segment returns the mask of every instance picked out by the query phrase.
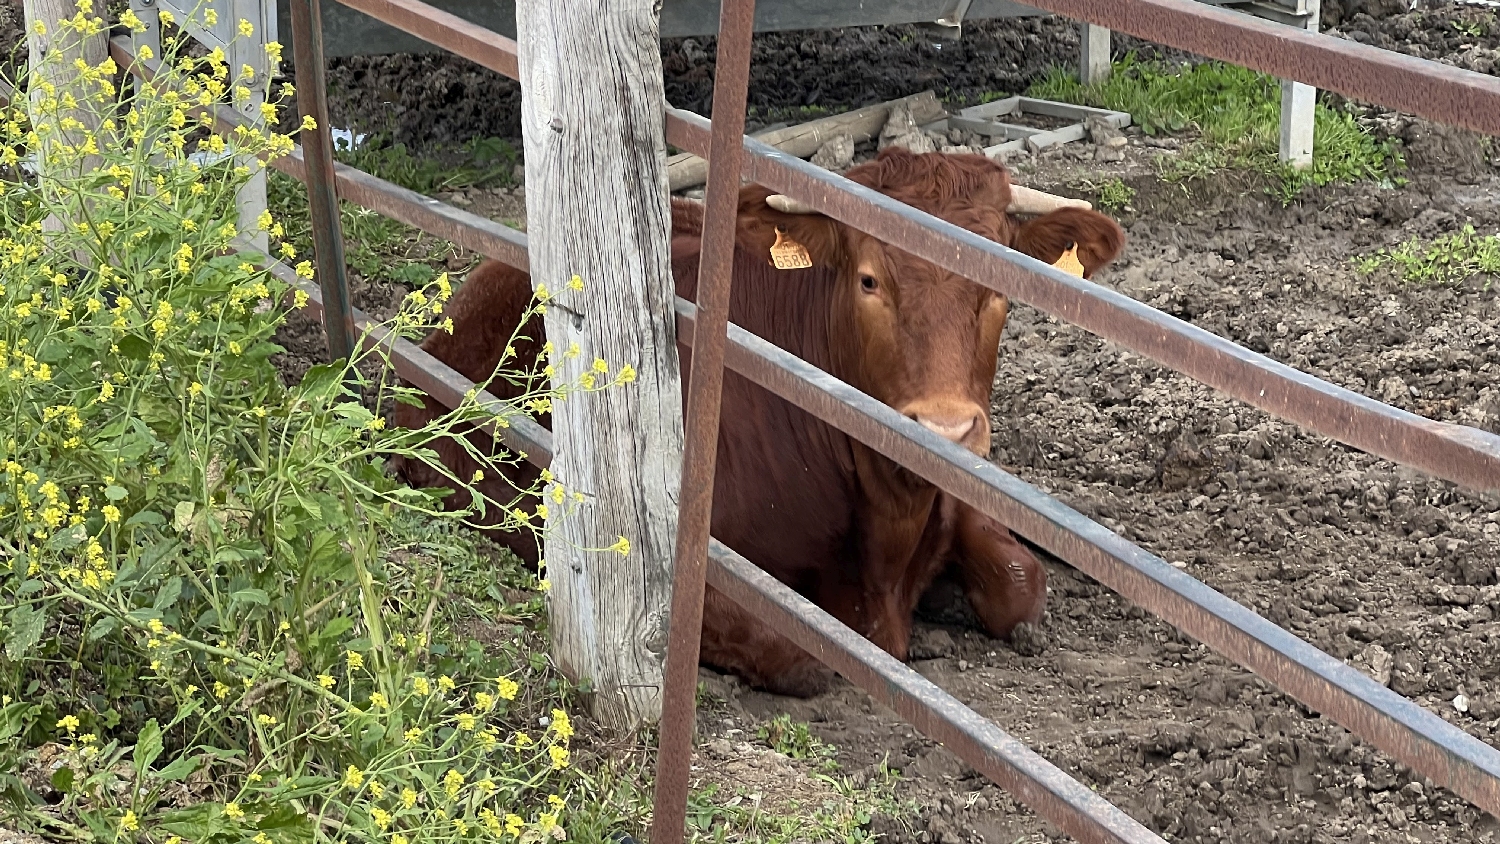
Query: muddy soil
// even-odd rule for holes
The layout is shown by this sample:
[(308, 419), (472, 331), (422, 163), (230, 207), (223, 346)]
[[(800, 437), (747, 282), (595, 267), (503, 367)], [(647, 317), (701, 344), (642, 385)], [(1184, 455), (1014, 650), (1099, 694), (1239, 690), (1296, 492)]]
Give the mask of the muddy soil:
[[(749, 98), (751, 131), (768, 122), (852, 109), (931, 89), (942, 99), (967, 106), (988, 93), (1020, 93), (1054, 65), (1075, 66), (1078, 52), (1077, 27), (1062, 19), (1043, 17), (973, 22), (965, 27), (961, 42), (939, 44), (911, 26), (856, 28), (823, 32), (763, 33), (754, 39)], [(450, 144), (485, 135), (519, 137), (520, 89), (515, 82), (452, 55), (343, 58), (330, 64), (331, 116), (343, 124), (388, 134), (414, 148), (437, 143)], [(707, 115), (711, 106), (716, 39), (664, 40), (662, 50), (667, 100), (673, 105)], [(1134, 49), (1151, 56), (1187, 56), (1119, 35), (1114, 46), (1117, 56)]]

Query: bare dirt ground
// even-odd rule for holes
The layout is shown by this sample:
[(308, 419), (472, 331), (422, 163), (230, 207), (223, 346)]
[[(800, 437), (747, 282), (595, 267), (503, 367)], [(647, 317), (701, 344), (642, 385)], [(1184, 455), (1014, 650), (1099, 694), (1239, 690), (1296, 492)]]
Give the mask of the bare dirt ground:
[[(1492, 745), (1500, 728), (1500, 499), (1480, 496), (1301, 431), (1025, 306), (1016, 306), (1005, 336), (994, 396), (995, 461), (1337, 657), (1384, 679), (1396, 690)], [(991, 640), (938, 601), (917, 633), (912, 666), (1169, 840), (1193, 842), (1490, 842), (1500, 825), (1060, 562), (1048, 561), (1053, 596), (1039, 635), (1014, 644)], [(1487, 277), (1452, 285), (1421, 285), (1356, 273), (1351, 258), (1407, 239), (1455, 233), (1467, 221), (1484, 233), (1500, 231), (1500, 175), (1493, 150), (1471, 136), (1372, 111), (1368, 119), (1406, 141), (1409, 183), (1396, 189), (1362, 185), (1311, 190), (1285, 209), (1252, 179), (1228, 175), (1184, 186), (1160, 181), (1152, 157), (1176, 154), (1176, 143), (1130, 133), (1125, 160), (1102, 165), (1085, 144), (1013, 164), (1022, 183), (1088, 197), (1090, 185), (1117, 176), (1137, 192), (1122, 220), (1131, 238), (1124, 258), (1096, 281), (1307, 372), (1429, 417), (1500, 432), (1500, 305)], [(844, 109), (932, 88), (957, 100), (1021, 89), (1051, 64), (1076, 61), (1076, 34), (1064, 21), (1036, 19), (976, 24), (959, 44), (937, 51), (898, 28), (758, 37), (751, 99), (759, 119), (809, 106)], [(701, 725), (715, 758), (778, 712), (806, 721), (859, 779), (884, 760), (903, 772), (902, 793), (926, 807), (920, 818), (874, 820), (890, 841), (1008, 844), (1067, 839), (948, 753), (846, 684), (808, 702), (770, 696), (704, 671), (713, 705)], [(334, 114), (348, 125), (390, 130), (407, 143), (515, 134), (518, 97), (513, 84), (452, 58), (349, 59), (336, 66)], [(1325, 0), (1325, 28), (1352, 39), (1494, 74), (1500, 28), (1488, 11), (1445, 5), (1409, 11), (1403, 2)], [(669, 100), (705, 110), (712, 81), (712, 41), (664, 44)], [(524, 226), (524, 198), (512, 189), (465, 194), (472, 210)], [(323, 354), (315, 324), (288, 329), (289, 375)], [(367, 284), (354, 290), (355, 304), (383, 316), (405, 291)], [(1142, 45), (1118, 38), (1117, 52)]]

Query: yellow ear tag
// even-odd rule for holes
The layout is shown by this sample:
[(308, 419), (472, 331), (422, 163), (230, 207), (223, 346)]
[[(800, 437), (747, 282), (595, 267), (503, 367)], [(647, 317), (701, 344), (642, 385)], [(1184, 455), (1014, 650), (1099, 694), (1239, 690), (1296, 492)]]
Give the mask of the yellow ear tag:
[(1081, 278), (1084, 276), (1084, 267), (1078, 259), (1077, 254), (1077, 244), (1073, 243), (1065, 250), (1057, 261), (1052, 266)]
[(771, 261), (776, 268), (783, 270), (809, 268), (813, 265), (810, 255), (804, 246), (789, 237), (779, 226), (776, 230), (776, 240), (770, 249)]

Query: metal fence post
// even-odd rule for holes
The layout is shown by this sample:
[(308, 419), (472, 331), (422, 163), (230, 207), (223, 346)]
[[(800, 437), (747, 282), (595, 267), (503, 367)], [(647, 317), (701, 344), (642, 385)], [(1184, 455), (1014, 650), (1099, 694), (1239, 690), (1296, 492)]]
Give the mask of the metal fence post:
[(315, 119), (316, 129), (300, 133), (305, 160), (317, 277), (325, 302), (324, 323), (330, 355), (334, 360), (351, 358), (354, 347), (355, 331), (349, 296), (326, 98), (325, 68), (322, 46), (322, 28), (319, 0), (289, 0), (293, 39), (297, 99), (301, 115)]
[(708, 178), (697, 291), (698, 323), (695, 329), (690, 382), (685, 410), (685, 443), (664, 691), (651, 836), (652, 844), (679, 844), (683, 838), (695, 722), (695, 700), (724, 367), (752, 38), (755, 0), (726, 0), (722, 3), (712, 114)]

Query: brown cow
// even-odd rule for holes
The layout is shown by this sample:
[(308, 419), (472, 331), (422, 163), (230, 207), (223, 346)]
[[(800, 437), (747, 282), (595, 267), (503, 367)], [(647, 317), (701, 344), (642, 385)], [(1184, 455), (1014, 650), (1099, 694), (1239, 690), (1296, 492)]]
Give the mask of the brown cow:
[[(725, 373), (712, 524), (713, 535), (900, 659), (906, 657), (914, 610), (923, 592), (948, 565), (955, 566), (977, 615), (992, 634), (1005, 638), (1019, 622), (1038, 622), (1045, 604), (1045, 571), (1007, 528), (942, 492), (873, 450), (732, 372)], [(1008, 305), (1005, 297), (752, 185), (741, 190), (730, 320), (856, 387), (982, 457), (990, 452), (989, 402)], [(1009, 213), (1014, 200), (1006, 169), (982, 156), (884, 151), (878, 159), (849, 170), (847, 178), (1050, 264), (1074, 243), (1086, 277), (1118, 256), (1125, 238), (1117, 223), (1090, 209), (1061, 208), (1023, 222)], [(435, 333), (423, 343), (427, 351), (477, 382), (490, 377), (532, 291), (526, 274), (488, 261), (475, 270), (449, 305), (455, 333)], [(820, 690), (828, 675), (812, 657), (710, 588), (704, 612), (702, 660), (775, 692), (804, 695)], [(677, 295), (695, 301), (702, 206), (674, 199), (673, 269)], [(813, 267), (778, 271), (767, 259), (778, 228), (808, 250)], [(454, 474), (467, 478), (475, 467), (455, 442), (433, 443)], [(426, 408), (401, 407), (397, 424), (418, 427), (444, 411), (429, 399)], [(408, 483), (443, 486), (441, 475), (425, 465), (403, 465)], [(509, 537), (510, 545), (528, 561), (538, 558), (532, 537)], [(517, 343), (519, 366), (529, 366), (538, 348)], [(685, 389), (691, 349), (680, 346)], [(490, 494), (505, 502), (514, 491), (498, 484)], [(520, 333), (541, 338), (540, 319)], [(535, 480), (534, 469), (515, 477), (523, 486)], [(497, 381), (491, 391), (504, 398), (508, 386)], [(450, 505), (468, 505), (461, 494)]]

